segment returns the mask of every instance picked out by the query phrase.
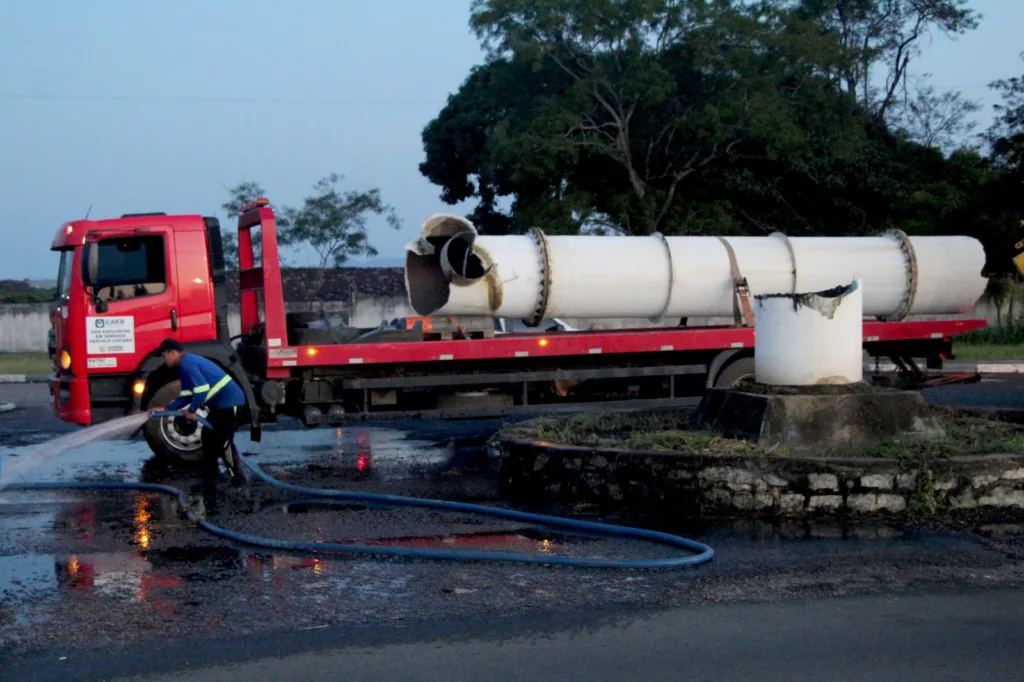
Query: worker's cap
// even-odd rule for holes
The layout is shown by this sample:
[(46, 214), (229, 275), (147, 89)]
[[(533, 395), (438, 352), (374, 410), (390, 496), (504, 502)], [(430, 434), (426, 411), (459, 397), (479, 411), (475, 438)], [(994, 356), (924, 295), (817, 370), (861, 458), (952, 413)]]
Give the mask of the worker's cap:
[(184, 349), (181, 343), (175, 339), (171, 338), (166, 338), (161, 343), (158, 349), (158, 353), (162, 354), (168, 351), (174, 351), (183, 352)]

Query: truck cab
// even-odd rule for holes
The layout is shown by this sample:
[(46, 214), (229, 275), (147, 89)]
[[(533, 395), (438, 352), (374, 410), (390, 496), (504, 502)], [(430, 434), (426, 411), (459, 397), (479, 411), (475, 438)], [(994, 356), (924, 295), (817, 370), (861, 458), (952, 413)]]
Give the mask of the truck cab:
[[(166, 372), (154, 352), (164, 338), (172, 337), (183, 343), (218, 341), (226, 347), (229, 341), (224, 270), (219, 221), (198, 215), (168, 216), (162, 213), (127, 214), (115, 219), (72, 221), (60, 227), (50, 248), (59, 253), (58, 292), (51, 308), (51, 352), (55, 365), (50, 385), (54, 411), (62, 420), (88, 426), (138, 410), (169, 382), (153, 382), (150, 375)], [(177, 434), (184, 448), (198, 450), (198, 432)], [(170, 386), (164, 392), (177, 394), (177, 386)]]

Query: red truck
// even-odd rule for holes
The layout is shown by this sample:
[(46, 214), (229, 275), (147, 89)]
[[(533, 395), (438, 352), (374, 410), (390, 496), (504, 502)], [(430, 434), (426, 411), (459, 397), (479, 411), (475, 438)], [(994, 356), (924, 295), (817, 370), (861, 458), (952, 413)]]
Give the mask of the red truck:
[[(596, 401), (606, 408), (642, 408), (694, 404), (709, 387), (737, 384), (753, 375), (754, 334), (749, 303), (737, 281), (737, 322), (733, 326), (574, 331), (540, 329), (533, 333), (441, 335), (418, 322), (365, 329), (318, 324), (308, 315), (286, 313), (274, 213), (267, 200), (260, 199), (243, 208), (238, 224), (241, 335), (229, 335), (225, 265), (218, 219), (197, 215), (131, 214), (112, 219), (71, 221), (59, 230), (51, 248), (60, 253), (59, 292), (52, 309), (51, 355), (56, 366), (50, 384), (54, 411), (64, 421), (88, 425), (169, 402), (180, 390), (175, 374), (164, 367), (154, 351), (164, 337), (176, 337), (189, 351), (216, 361), (243, 387), (253, 415), (252, 437), (259, 441), (261, 425), (275, 422), (281, 414), (299, 419), (307, 426), (363, 419), (423, 417), (460, 418), (568, 411)], [(911, 381), (927, 379), (913, 359), (927, 359), (927, 368), (938, 368), (951, 354), (951, 337), (986, 326), (983, 320), (864, 322), (864, 347), (872, 357), (891, 358)], [(197, 461), (200, 441), (193, 422), (168, 418), (147, 424), (146, 439), (156, 455), (183, 463)], [(261, 232), (261, 257), (253, 247), (255, 231)]]

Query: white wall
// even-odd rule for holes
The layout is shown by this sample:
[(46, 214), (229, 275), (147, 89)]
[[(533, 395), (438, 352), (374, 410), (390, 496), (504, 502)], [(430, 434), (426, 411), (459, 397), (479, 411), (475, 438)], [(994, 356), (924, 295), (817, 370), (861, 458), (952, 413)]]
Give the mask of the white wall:
[(30, 352), (47, 350), (47, 336), (50, 328), (49, 311), (49, 304), (0, 304), (0, 352)]

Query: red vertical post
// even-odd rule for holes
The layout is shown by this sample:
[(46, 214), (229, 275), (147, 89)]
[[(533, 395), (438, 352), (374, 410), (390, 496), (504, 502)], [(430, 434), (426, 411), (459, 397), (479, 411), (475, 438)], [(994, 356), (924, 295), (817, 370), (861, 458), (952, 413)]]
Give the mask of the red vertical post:
[(261, 206), (258, 210), (261, 228), (262, 242), (262, 274), (267, 348), (277, 348), (287, 345), (287, 336), (282, 274), (281, 270), (276, 229), (276, 222), (273, 211), (269, 206)]
[(259, 322), (259, 314), (256, 290), (247, 290), (245, 284), (246, 274), (254, 271), (254, 255), (251, 228), (259, 224), (258, 220), (254, 222), (249, 212), (245, 211), (239, 216), (238, 229), (239, 274), (240, 300), (240, 327), (242, 333), (250, 333)]

